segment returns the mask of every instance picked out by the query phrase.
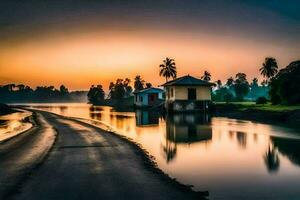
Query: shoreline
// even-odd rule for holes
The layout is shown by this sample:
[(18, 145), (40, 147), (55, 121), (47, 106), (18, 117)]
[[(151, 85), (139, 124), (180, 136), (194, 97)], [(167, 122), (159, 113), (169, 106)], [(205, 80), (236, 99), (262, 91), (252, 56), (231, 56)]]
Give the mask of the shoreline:
[(262, 123), (281, 126), (291, 128), (300, 129), (300, 109), (293, 110), (277, 111), (264, 110), (252, 108), (240, 109), (238, 105), (232, 104), (215, 104), (212, 116), (219, 117), (226, 117), (234, 119), (247, 120)]

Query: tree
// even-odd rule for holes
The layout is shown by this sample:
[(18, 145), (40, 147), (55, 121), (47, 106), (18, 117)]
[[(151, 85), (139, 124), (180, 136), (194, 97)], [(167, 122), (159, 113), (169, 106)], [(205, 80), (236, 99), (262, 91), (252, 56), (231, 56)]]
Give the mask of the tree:
[(219, 90), (222, 86), (222, 84), (221, 80), (217, 80), (216, 84), (217, 82), (217, 87)]
[(258, 97), (259, 89), (260, 89), (258, 83), (258, 79), (256, 78), (254, 78), (251, 83), (250, 86), (250, 91), (249, 95), (252, 99), (256, 99)]
[(146, 83), (146, 88), (151, 88), (152, 86), (152, 84), (150, 83)]
[(63, 85), (61, 85), (60, 88), (60, 92), (62, 96), (64, 96), (68, 94), (69, 92), (67, 88)]
[(271, 77), (275, 76), (278, 71), (278, 67), (276, 59), (272, 57), (266, 57), (264, 62), (261, 68), (259, 69), (262, 75), (268, 79), (273, 78)]
[(95, 87), (96, 86), (92, 85), (87, 95), (88, 97), (88, 101), (93, 104), (96, 105), (103, 104), (104, 102), (105, 93), (104, 93), (102, 85), (101, 86), (100, 84)]
[(123, 83), (125, 90), (125, 97), (129, 97), (131, 95), (132, 91), (132, 87), (130, 85), (131, 80), (129, 78), (125, 78), (124, 82)]
[(231, 76), (230, 78), (227, 79), (226, 86), (230, 88), (233, 84), (234, 80)]
[(163, 64), (160, 64), (160, 70), (159, 75), (165, 77), (166, 81), (167, 82), (169, 78), (173, 77), (172, 78), (174, 79), (175, 77), (176, 79), (177, 73), (176, 65), (174, 59), (170, 58), (167, 57), (164, 61), (163, 59)]
[(144, 82), (145, 82), (141, 77), (140, 75), (137, 75), (134, 80), (134, 89), (137, 91), (145, 89), (144, 88)]
[(249, 84), (247, 80), (246, 75), (245, 73), (237, 73), (236, 76), (236, 81), (235, 79), (233, 87), (236, 95), (237, 100), (243, 100), (245, 96), (249, 93)]
[(299, 85), (300, 75), (300, 60), (291, 63), (285, 68), (280, 70), (276, 76), (271, 79), (270, 86), (270, 91), (269, 93), (271, 98), (271, 102), (274, 104), (280, 104), (278, 103), (289, 104), (299, 104), (300, 102), (300, 89)]
[(202, 80), (209, 81), (211, 80), (211, 75), (208, 71), (204, 71), (204, 74), (201, 78)]

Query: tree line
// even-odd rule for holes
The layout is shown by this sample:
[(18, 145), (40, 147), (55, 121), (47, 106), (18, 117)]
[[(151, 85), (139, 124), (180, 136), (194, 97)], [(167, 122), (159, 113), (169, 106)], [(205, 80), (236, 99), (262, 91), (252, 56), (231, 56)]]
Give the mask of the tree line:
[[(213, 88), (212, 97), (214, 101), (221, 101), (225, 102), (249, 100), (253, 101), (256, 100), (261, 103), (265, 103), (269, 100), (274, 104), (295, 104), (300, 103), (300, 85), (298, 81), (300, 77), (300, 70), (299, 61), (294, 61), (285, 68), (279, 70), (276, 59), (272, 57), (266, 57), (259, 70), (260, 74), (265, 78), (259, 85), (257, 77), (253, 79), (249, 82), (245, 73), (241, 72), (237, 73), (234, 77), (229, 77), (224, 85), (220, 80), (215, 81), (215, 87)], [(102, 86), (103, 85), (92, 86), (88, 94), (88, 99), (90, 103), (96, 104), (100, 104), (106, 101), (115, 102), (123, 102), (131, 97), (133, 89), (130, 85), (131, 80), (127, 78), (125, 79), (117, 79), (116, 82), (111, 82), (109, 88), (109, 92), (106, 98)], [(177, 67), (174, 59), (167, 57), (159, 67), (159, 76), (164, 77), (166, 82), (177, 77)], [(138, 74), (134, 79), (134, 90), (137, 91), (147, 88), (152, 87), (152, 83), (146, 83)], [(205, 70), (201, 78), (203, 81), (211, 81), (211, 73)]]
[(6, 85), (0, 86), (0, 101), (4, 103), (10, 103), (33, 102), (68, 102), (66, 101), (86, 102), (86, 91), (74, 91), (70, 92), (66, 86), (62, 85), (58, 89), (53, 86), (38, 86), (34, 89), (26, 85), (20, 84), (8, 84)]
[(110, 82), (108, 95), (106, 96), (102, 86), (101, 84), (97, 85), (92, 85), (87, 95), (89, 103), (91, 103), (95, 105), (114, 105), (123, 104), (128, 102), (129, 105), (133, 100), (132, 94), (134, 88), (134, 91), (139, 91), (147, 88), (151, 88), (152, 84), (143, 80), (141, 76), (140, 75), (136, 75), (134, 79), (133, 87), (129, 84), (131, 84), (131, 80), (128, 78), (122, 79), (118, 78), (115, 82)]

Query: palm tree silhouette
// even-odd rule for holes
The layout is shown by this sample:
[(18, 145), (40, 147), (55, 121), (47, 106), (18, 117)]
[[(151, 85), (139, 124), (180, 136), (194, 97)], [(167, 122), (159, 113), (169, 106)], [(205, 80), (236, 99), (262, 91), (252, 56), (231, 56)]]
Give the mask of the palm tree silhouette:
[(176, 65), (174, 59), (170, 58), (167, 57), (164, 61), (163, 59), (163, 64), (160, 64), (160, 70), (159, 75), (165, 77), (166, 79), (166, 83), (171, 76), (174, 80), (175, 77), (176, 79), (177, 73)]
[(263, 76), (267, 78), (268, 79), (272, 78), (278, 71), (278, 67), (276, 59), (272, 57), (267, 57), (266, 56), (265, 61), (262, 66), (259, 70)]
[(202, 80), (209, 81), (211, 80), (211, 74), (207, 71), (205, 71), (203, 76), (201, 78)]

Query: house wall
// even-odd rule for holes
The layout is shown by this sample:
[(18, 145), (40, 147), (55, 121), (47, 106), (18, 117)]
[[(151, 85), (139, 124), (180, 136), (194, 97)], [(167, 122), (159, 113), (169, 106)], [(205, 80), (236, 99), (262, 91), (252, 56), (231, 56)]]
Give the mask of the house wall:
[[(144, 93), (140, 94), (135, 94), (135, 100), (134, 98), (135, 105), (140, 106), (147, 106), (148, 104), (148, 94)], [(141, 101), (141, 96), (143, 99), (143, 101)]]
[[(197, 100), (211, 100), (211, 87), (209, 86), (170, 86), (166, 88), (166, 92), (168, 92), (167, 91), (169, 87), (170, 97), (171, 98), (168, 98), (168, 94), (166, 93), (166, 99), (171, 101), (178, 100), (187, 100), (188, 98), (188, 88), (196, 88), (197, 98)], [(173, 95), (172, 97), (171, 92), (173, 88)]]

